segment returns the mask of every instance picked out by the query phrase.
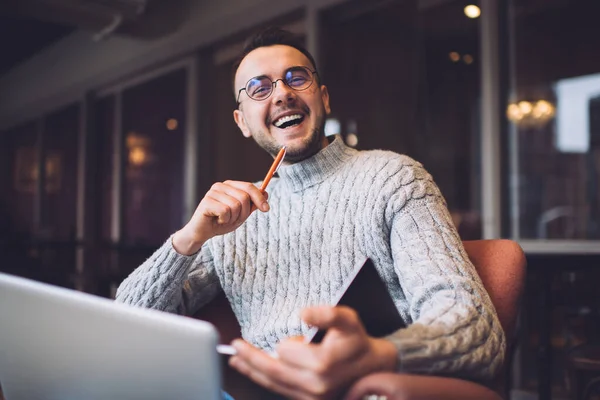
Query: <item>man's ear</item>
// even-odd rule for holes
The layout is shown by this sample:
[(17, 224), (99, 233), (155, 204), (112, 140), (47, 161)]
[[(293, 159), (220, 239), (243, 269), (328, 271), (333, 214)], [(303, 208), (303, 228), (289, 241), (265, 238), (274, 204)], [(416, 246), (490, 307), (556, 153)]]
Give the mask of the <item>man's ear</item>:
[(329, 100), (329, 96), (327, 87), (325, 85), (321, 85), (321, 95), (325, 110), (326, 111), (326, 115), (330, 115), (331, 111)]
[(237, 109), (233, 111), (233, 114), (234, 120), (238, 127), (241, 131), (244, 136), (248, 138), (252, 136), (247, 126), (243, 112), (238, 109)]

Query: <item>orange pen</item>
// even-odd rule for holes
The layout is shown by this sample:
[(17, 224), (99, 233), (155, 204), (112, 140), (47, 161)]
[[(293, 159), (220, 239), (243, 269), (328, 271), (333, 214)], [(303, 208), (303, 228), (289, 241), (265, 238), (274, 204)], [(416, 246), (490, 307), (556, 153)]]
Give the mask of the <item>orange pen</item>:
[(278, 154), (270, 168), (261, 186), (260, 191), (264, 192), (271, 179), (281, 164), (285, 156), (286, 152), (286, 148), (284, 145), (280, 150)]

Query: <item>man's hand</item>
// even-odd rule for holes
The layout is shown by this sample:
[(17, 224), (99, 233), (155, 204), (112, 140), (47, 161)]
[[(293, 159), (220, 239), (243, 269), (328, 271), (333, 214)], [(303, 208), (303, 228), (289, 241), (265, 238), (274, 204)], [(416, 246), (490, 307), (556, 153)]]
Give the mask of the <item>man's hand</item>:
[(253, 183), (236, 181), (226, 181), (222, 183), (215, 183), (201, 201), (189, 222), (180, 230), (173, 235), (173, 246), (179, 254), (190, 255), (196, 253), (209, 238), (231, 232), (239, 227), (256, 208), (264, 212), (268, 211), (267, 194), (262, 192)]
[(396, 368), (397, 350), (392, 343), (384, 339), (378, 339), (368, 336), (356, 312), (349, 307), (314, 307), (303, 310), (302, 319), (310, 325), (328, 330), (320, 344), (305, 344), (302, 337), (283, 340), (276, 348), (277, 356), (272, 356), (241, 340), (234, 340), (233, 344), (238, 354), (230, 359), (230, 365), (263, 387), (292, 399), (333, 399), (340, 395), (357, 379), (369, 373), (377, 371), (392, 371)]

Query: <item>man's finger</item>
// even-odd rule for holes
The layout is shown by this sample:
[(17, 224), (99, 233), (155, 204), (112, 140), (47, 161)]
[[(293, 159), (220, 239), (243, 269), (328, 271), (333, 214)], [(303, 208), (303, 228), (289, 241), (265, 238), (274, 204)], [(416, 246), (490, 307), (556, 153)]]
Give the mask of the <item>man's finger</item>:
[(280, 342), (277, 347), (277, 352), (281, 360), (293, 367), (301, 369), (314, 370), (320, 367), (322, 361), (315, 344), (304, 343), (304, 339), (300, 340), (287, 339)]
[(205, 197), (206, 203), (203, 213), (210, 217), (217, 217), (220, 224), (225, 224), (229, 222), (231, 218), (231, 210), (227, 205), (207, 194)]
[(354, 331), (363, 327), (355, 310), (345, 306), (329, 307), (331, 306), (322, 306), (320, 307), (309, 307), (302, 310), (301, 317), (307, 324), (323, 329), (336, 328), (342, 330)]
[(253, 184), (248, 182), (234, 181), (226, 181), (225, 184), (246, 192), (250, 197), (253, 204), (259, 209), (264, 212), (269, 211), (269, 206), (267, 200), (268, 196), (265, 192), (261, 192), (260, 189)]
[[(214, 201), (219, 203), (224, 206), (228, 209), (227, 215), (222, 215), (222, 211), (219, 215), (219, 223), (226, 223), (233, 222), (237, 221), (240, 216), (243, 212), (244, 208), (243, 200), (224, 192), (218, 192), (214, 191), (206, 196)], [(249, 207), (247, 204), (245, 208)], [(219, 207), (220, 210), (223, 207)]]
[(233, 344), (237, 351), (237, 355), (229, 359), (229, 364), (234, 368), (260, 385), (272, 391), (282, 394), (289, 398), (301, 398), (298, 394), (299, 384), (302, 380), (300, 371), (292, 370), (277, 359), (243, 341), (236, 340)]

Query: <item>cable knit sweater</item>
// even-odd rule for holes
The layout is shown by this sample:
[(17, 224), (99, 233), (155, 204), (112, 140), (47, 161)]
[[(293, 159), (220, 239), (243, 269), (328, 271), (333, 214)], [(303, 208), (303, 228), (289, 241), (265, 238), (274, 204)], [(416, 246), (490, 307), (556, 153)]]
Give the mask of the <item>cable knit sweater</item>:
[(505, 339), (493, 305), (465, 251), (439, 190), (423, 166), (409, 157), (386, 151), (357, 151), (346, 146), (339, 136), (332, 143), (313, 157), (298, 163), (281, 167), (269, 187), (269, 213), (254, 212), (236, 231), (210, 239), (195, 256), (182, 256), (175, 251), (170, 238), (119, 286), (116, 301), (187, 315), (193, 314), (221, 290), (225, 292), (241, 326), (243, 338), (258, 347), (271, 351), (282, 338), (307, 334), (309, 327), (299, 319), (299, 311), (306, 306), (332, 304), (357, 262), (367, 256), (373, 260), (408, 327), (387, 337), (398, 348), (398, 370), (406, 372), (450, 375), (485, 381), (497, 372), (503, 361)]

